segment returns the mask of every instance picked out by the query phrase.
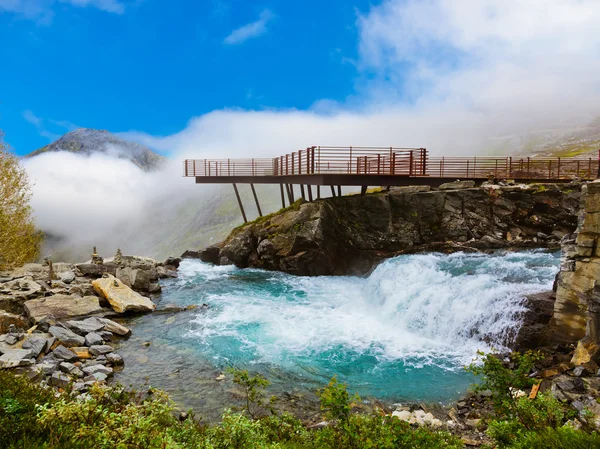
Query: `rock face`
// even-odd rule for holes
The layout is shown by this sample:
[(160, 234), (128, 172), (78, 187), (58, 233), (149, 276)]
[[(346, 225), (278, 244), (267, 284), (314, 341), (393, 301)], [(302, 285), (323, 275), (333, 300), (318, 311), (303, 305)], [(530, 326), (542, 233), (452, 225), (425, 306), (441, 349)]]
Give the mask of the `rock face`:
[(105, 275), (105, 277), (93, 281), (92, 284), (97, 292), (110, 303), (111, 307), (118, 313), (133, 312), (151, 312), (157, 307), (149, 298), (145, 297), (134, 291), (120, 280), (110, 275)]
[(486, 249), (508, 247), (557, 246), (560, 238), (576, 229), (580, 190), (580, 185), (548, 185), (490, 186), (483, 188), (465, 188), (462, 184), (460, 190), (393, 189), (389, 192), (361, 196), (357, 195), (332, 198), (302, 204), (299, 202), (284, 212), (265, 217), (233, 231), (223, 244), (202, 252), (202, 258), (223, 265), (228, 264), (282, 271), (299, 275), (327, 275), (366, 274), (381, 259), (403, 253), (438, 250), (444, 251)]
[(537, 349), (551, 342), (552, 332), (549, 325), (553, 317), (554, 308), (556, 297), (554, 292), (543, 292), (537, 294), (529, 295), (526, 299), (524, 306), (527, 309), (522, 316), (522, 325), (515, 338), (514, 342), (511, 346), (514, 350), (522, 352), (532, 349)]
[(583, 186), (581, 200), (581, 211), (577, 231), (564, 239), (560, 273), (558, 278), (557, 297), (554, 312), (553, 325), (557, 341), (578, 343), (572, 362), (577, 365), (600, 360), (600, 203), (600, 182), (595, 181)]

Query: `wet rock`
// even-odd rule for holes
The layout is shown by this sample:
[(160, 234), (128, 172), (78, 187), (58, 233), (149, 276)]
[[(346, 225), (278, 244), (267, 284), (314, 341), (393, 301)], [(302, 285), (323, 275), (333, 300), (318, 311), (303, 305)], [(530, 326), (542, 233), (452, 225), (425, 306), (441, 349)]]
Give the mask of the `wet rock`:
[(529, 295), (525, 299), (523, 306), (527, 309), (521, 316), (522, 325), (514, 338), (514, 342), (510, 347), (516, 351), (523, 352), (530, 349), (537, 349), (549, 343), (552, 336), (552, 330), (549, 324), (552, 319), (554, 311), (554, 306), (556, 298), (552, 291)]
[(133, 312), (151, 312), (157, 307), (150, 299), (139, 294), (113, 276), (108, 276), (96, 280), (92, 283), (97, 292), (104, 298), (108, 300), (113, 309), (118, 313)]
[(32, 351), (27, 349), (13, 349), (5, 352), (0, 358), (0, 368), (11, 368), (23, 366), (28, 366), (34, 363)]
[(173, 278), (178, 278), (177, 271), (163, 266), (159, 266), (158, 268), (157, 266), (157, 273), (160, 279)]
[(124, 361), (122, 357), (118, 354), (113, 352), (111, 353), (106, 354), (106, 358), (108, 362), (114, 366), (122, 366), (124, 365)]
[(67, 319), (89, 315), (102, 312), (104, 309), (101, 308), (97, 297), (93, 296), (80, 297), (75, 295), (56, 295), (52, 296), (36, 299), (25, 302), (25, 308), (28, 315), (36, 324), (45, 319), (50, 318), (57, 320), (62, 319)]
[(114, 351), (114, 348), (108, 345), (94, 345), (89, 348), (91, 354), (95, 356), (98, 356), (107, 354)]
[(66, 328), (59, 326), (51, 326), (48, 331), (48, 332), (65, 346), (67, 347), (82, 346), (85, 344), (85, 338), (78, 335)]
[(181, 256), (182, 259), (190, 258), (195, 259), (200, 259), (200, 251), (190, 250), (186, 250)]
[(200, 251), (199, 250), (198, 258), (202, 261), (206, 263), (218, 264), (219, 257), (221, 249), (219, 245), (214, 245), (206, 248)]

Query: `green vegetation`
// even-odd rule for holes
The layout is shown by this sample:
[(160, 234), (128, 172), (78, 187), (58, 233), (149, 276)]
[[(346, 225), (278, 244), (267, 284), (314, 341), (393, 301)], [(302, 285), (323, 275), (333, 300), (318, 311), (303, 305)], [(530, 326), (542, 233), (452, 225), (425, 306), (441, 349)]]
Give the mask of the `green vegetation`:
[[(213, 426), (203, 426), (191, 416), (181, 422), (174, 414), (174, 406), (165, 394), (157, 391), (147, 397), (115, 387), (95, 386), (89, 391), (87, 399), (82, 400), (65, 393), (55, 397), (50, 391), (34, 385), (25, 378), (0, 371), (0, 448), (49, 449), (125, 448), (172, 449), (178, 448), (219, 449), (276, 449), (412, 448), (416, 449), (461, 448), (460, 440), (446, 432), (425, 428), (413, 429), (410, 425), (395, 418), (377, 415), (360, 415), (351, 413), (352, 403), (345, 386), (334, 380), (320, 392), (322, 407), (332, 425), (319, 429), (309, 430), (297, 419), (288, 414), (272, 414), (256, 420), (246, 415), (247, 410), (240, 412), (225, 411), (221, 424)], [(250, 376), (247, 371), (231, 370), (235, 382), (247, 388), (249, 405), (253, 407), (263, 400), (263, 389), (269, 382), (259, 376)]]
[(20, 163), (17, 157), (3, 141), (3, 135), (0, 130), (0, 269), (9, 268), (33, 261), (38, 256), (42, 235), (35, 228), (30, 202), (31, 194), (29, 180), (26, 172)]
[[(410, 448), (414, 449), (463, 448), (461, 440), (448, 432), (425, 427), (416, 427), (382, 412), (375, 412), (369, 415), (354, 413), (361, 397), (349, 393), (346, 385), (333, 378), (328, 385), (317, 392), (326, 424), (312, 429), (287, 413), (277, 414), (264, 391), (270, 381), (259, 375), (251, 375), (248, 371), (230, 368), (228, 372), (245, 393), (245, 405), (241, 411), (225, 410), (220, 424), (211, 426), (202, 425), (190, 411), (187, 417), (175, 414), (175, 407), (165, 393), (153, 390), (144, 395), (116, 387), (94, 386), (83, 399), (66, 392), (55, 395), (53, 391), (34, 385), (28, 379), (0, 370), (0, 448), (50, 449), (117, 448), (180, 449), (375, 449)], [(481, 379), (476, 389), (491, 390), (495, 416), (487, 422), (487, 435), (495, 441), (491, 447), (517, 449), (534, 448), (570, 448), (579, 449), (600, 447), (600, 437), (583, 413), (578, 415), (585, 428), (577, 430), (567, 423), (576, 413), (551, 396), (541, 393), (533, 399), (515, 394), (517, 389), (528, 388), (535, 382), (528, 375), (540, 355), (536, 353), (513, 354), (514, 367), (509, 369), (503, 361), (493, 354), (481, 355), (482, 363), (467, 368)]]
[(480, 377), (481, 381), (475, 388), (476, 391), (488, 390), (492, 392), (492, 401), (494, 408), (494, 418), (488, 422), (487, 434), (496, 442), (498, 448), (522, 449), (529, 448), (587, 448), (600, 447), (600, 436), (590, 423), (582, 430), (576, 430), (565, 423), (569, 419), (575, 417), (577, 413), (549, 394), (540, 393), (532, 399), (527, 395), (518, 395), (519, 390), (529, 389), (536, 381), (530, 378), (529, 374), (535, 363), (543, 358), (540, 353), (530, 351), (524, 354), (515, 353), (510, 357), (514, 367), (509, 369), (496, 354), (480, 354), (483, 364), (471, 364), (467, 370)]
[(289, 206), (281, 209), (275, 212), (259, 217), (252, 221), (243, 224), (233, 229), (227, 238), (226, 242), (229, 241), (239, 233), (240, 231), (248, 226), (250, 226), (266, 222), (276, 216), (292, 210), (296, 211), (299, 210), (301, 205), (305, 203), (305, 200), (299, 199), (293, 203)]

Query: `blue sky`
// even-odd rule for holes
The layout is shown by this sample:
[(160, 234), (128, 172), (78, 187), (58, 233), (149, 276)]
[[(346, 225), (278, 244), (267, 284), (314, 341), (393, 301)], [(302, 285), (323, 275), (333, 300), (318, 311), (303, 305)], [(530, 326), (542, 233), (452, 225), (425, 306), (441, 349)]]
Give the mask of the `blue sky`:
[(342, 102), (356, 92), (358, 39), (357, 24), (358, 14), (367, 12), (376, 2), (364, 0), (306, 0), (299, 2), (268, 0), (257, 2), (241, 0), (212, 0), (167, 2), (163, 0), (119, 1), (114, 0), (0, 0), (0, 58), (3, 68), (0, 72), (0, 128), (6, 133), (6, 140), (20, 155), (34, 150), (75, 127), (101, 128), (116, 132), (135, 130), (153, 135), (170, 135), (184, 128), (190, 118), (223, 108), (259, 110), (271, 108), (290, 108), (307, 109), (322, 98)]

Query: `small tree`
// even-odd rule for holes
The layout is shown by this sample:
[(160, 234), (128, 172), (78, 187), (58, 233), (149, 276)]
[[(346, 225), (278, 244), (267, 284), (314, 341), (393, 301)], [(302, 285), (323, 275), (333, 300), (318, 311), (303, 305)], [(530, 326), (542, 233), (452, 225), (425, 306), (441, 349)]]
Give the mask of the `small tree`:
[(42, 239), (42, 234), (35, 229), (34, 221), (30, 204), (31, 192), (28, 175), (18, 159), (10, 150), (9, 146), (3, 141), (3, 134), (0, 130), (0, 269), (5, 269), (20, 265), (33, 260), (38, 256), (40, 244)]

